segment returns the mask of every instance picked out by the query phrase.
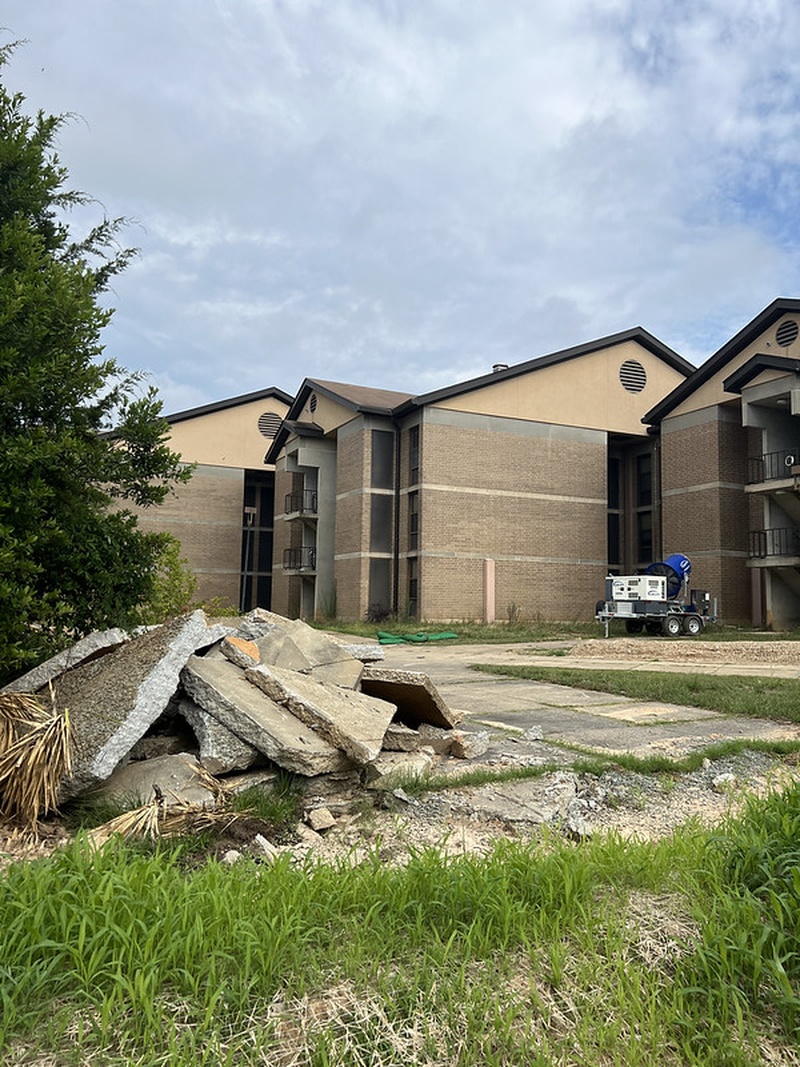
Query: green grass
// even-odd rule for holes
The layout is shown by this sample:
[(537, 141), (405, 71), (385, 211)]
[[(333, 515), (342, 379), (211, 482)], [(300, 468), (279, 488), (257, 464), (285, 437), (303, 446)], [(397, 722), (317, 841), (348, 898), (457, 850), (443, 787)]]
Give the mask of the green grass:
[[(458, 644), (524, 643), (540, 641), (602, 638), (604, 631), (601, 625), (593, 621), (551, 622), (520, 617), (509, 621), (500, 621), (490, 624), (471, 621), (449, 621), (445, 623), (415, 619), (388, 619), (380, 623), (348, 620), (320, 619), (309, 624), (315, 627), (330, 632), (352, 635), (358, 637), (375, 638), (379, 630), (394, 634), (434, 633), (446, 630), (458, 633)], [(780, 631), (753, 630), (720, 624), (710, 626), (694, 639), (702, 641), (783, 640), (800, 641), (800, 630)], [(614, 623), (611, 628), (611, 636), (630, 637), (620, 624)]]
[(388, 619), (378, 624), (361, 621), (323, 620), (311, 624), (325, 631), (363, 637), (375, 638), (378, 631), (399, 635), (423, 632), (435, 633), (447, 630), (458, 634), (457, 641), (446, 641), (442, 644), (462, 644), (523, 643), (533, 641), (586, 638), (602, 636), (595, 622), (547, 623), (534, 620), (520, 620), (512, 623), (500, 622), (491, 625), (469, 621), (440, 623), (421, 621), (417, 619), (401, 620)]
[(486, 673), (553, 683), (588, 690), (606, 692), (640, 699), (705, 708), (733, 715), (752, 716), (790, 722), (800, 722), (800, 682), (794, 679), (676, 673), (649, 671), (602, 670), (552, 667), (475, 665), (475, 669)]
[(0, 878), (0, 1048), (4, 1063), (51, 1062), (66, 1065), (192, 1065), (275, 1064), (476, 1067), (517, 1064), (731, 1065), (758, 1065), (757, 1047), (797, 1044), (799, 790), (767, 802), (753, 802), (744, 818), (712, 836), (691, 827), (658, 844), (598, 838), (575, 846), (547, 833), (539, 842), (499, 842), (491, 855), (448, 859), (434, 850), (418, 851), (405, 867), (387, 867), (376, 852), (361, 866), (217, 864), (185, 869), (179, 845), (145, 855), (114, 842), (92, 855), (82, 839), (48, 860), (13, 865)]

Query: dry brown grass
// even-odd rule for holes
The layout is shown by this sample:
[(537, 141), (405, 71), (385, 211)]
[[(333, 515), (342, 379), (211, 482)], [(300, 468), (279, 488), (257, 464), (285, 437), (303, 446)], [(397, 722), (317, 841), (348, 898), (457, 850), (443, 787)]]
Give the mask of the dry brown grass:
[(71, 731), (68, 709), (57, 709), (51, 690), (51, 707), (46, 709), (37, 698), (27, 694), (0, 694), (0, 814), (19, 820), (35, 834), (40, 816), (57, 809), (58, 790), (63, 779), (71, 774)]

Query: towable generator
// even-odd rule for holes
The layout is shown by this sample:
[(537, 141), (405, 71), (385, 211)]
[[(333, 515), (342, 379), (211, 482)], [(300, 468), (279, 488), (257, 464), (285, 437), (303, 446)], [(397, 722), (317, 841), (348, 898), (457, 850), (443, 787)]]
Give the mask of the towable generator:
[(672, 637), (684, 634), (695, 636), (701, 633), (707, 624), (717, 621), (717, 603), (706, 590), (689, 590), (690, 561), (684, 554), (676, 553), (662, 561), (653, 563), (641, 574), (622, 576), (607, 576), (605, 583), (605, 599), (597, 602), (595, 618), (605, 626), (605, 637), (609, 635), (609, 624), (615, 620), (623, 621), (628, 633), (661, 634)]

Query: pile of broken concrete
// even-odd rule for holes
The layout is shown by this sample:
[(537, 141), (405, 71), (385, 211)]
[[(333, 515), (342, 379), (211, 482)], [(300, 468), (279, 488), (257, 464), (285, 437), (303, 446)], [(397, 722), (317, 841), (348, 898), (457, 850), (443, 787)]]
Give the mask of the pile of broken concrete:
[(219, 781), (230, 789), (243, 789), (278, 768), (317, 782), (324, 776), (343, 777), (372, 789), (393, 789), (404, 780), (427, 773), (442, 755), (469, 756), (469, 736), (457, 729), (459, 716), (449, 710), (427, 675), (383, 668), (383, 651), (378, 644), (346, 644), (301, 622), (258, 609), (238, 619), (210, 622), (201, 610), (131, 635), (117, 629), (94, 634), (7, 686), (5, 691), (39, 693), (69, 711), (73, 740), (73, 769), (59, 790), (62, 802), (101, 788), (133, 807), (152, 798), (154, 785), (164, 797), (213, 806)]

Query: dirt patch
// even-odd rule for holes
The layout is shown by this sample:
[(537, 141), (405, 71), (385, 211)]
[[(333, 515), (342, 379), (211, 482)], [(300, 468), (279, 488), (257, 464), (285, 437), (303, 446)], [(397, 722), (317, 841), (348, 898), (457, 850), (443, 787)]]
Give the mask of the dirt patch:
[(695, 641), (684, 639), (641, 638), (590, 639), (578, 642), (570, 649), (570, 656), (576, 658), (595, 658), (680, 663), (693, 662), (716, 665), (731, 664), (800, 666), (800, 642), (788, 641)]

